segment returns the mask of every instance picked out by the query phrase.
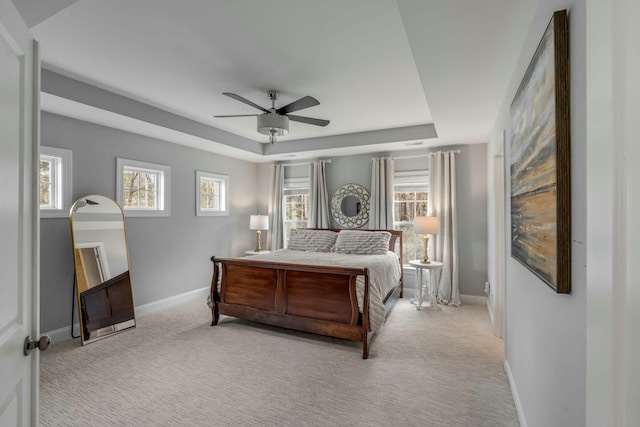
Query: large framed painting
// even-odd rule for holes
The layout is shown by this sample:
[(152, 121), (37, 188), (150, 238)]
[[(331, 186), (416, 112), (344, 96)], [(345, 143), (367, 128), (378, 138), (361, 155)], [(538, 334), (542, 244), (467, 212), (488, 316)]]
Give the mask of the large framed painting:
[(510, 127), (511, 131), (510, 148), (511, 218), (511, 256), (525, 266), (558, 293), (571, 293), (570, 259), (571, 241), (570, 164), (569, 85), (568, 28), (567, 10), (555, 12), (537, 48), (513, 100), (510, 110)]

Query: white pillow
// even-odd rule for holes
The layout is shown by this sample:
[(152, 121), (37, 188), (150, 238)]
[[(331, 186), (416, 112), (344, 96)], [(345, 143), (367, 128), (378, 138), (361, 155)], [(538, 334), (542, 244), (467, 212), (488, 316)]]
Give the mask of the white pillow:
[(335, 245), (334, 251), (338, 253), (353, 254), (382, 255), (387, 253), (389, 249), (390, 233), (385, 231), (370, 231), (348, 230), (341, 230), (338, 235)]
[(330, 252), (334, 245), (338, 236), (338, 233), (333, 231), (327, 230), (294, 229), (293, 229), (292, 228), (288, 243), (287, 248), (293, 250), (323, 252)]

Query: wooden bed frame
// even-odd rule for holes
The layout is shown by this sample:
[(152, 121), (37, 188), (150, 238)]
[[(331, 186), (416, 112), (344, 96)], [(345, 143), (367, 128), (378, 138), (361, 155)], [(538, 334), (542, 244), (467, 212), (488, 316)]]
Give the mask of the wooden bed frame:
[[(212, 326), (217, 325), (221, 314), (285, 328), (363, 342), (363, 359), (368, 358), (369, 347), (375, 335), (370, 329), (369, 316), (369, 274), (367, 268), (355, 268), (293, 264), (255, 260), (250, 257), (242, 258), (221, 258), (213, 256), (211, 260), (214, 266), (210, 295), (212, 303)], [(384, 298), (387, 316), (397, 299), (403, 297), (402, 268), (400, 280)], [(397, 230), (377, 230), (391, 233), (389, 248), (392, 252), (399, 238), (400, 263), (402, 267), (402, 233)], [(364, 288), (363, 313), (359, 311), (356, 293), (356, 276), (364, 276)]]

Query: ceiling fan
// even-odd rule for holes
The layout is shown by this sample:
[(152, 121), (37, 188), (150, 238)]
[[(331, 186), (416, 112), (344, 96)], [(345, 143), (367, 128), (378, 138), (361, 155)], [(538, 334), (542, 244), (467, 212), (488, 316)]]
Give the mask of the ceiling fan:
[(276, 109), (275, 102), (278, 97), (278, 92), (274, 90), (268, 90), (268, 96), (272, 103), (271, 109), (267, 109), (248, 100), (236, 94), (226, 92), (222, 94), (253, 107), (262, 111), (262, 114), (228, 115), (221, 115), (213, 116), (219, 118), (238, 117), (257, 116), (257, 131), (261, 133), (269, 136), (269, 142), (275, 142), (277, 136), (283, 136), (288, 134), (290, 120), (322, 127), (327, 126), (330, 122), (329, 120), (319, 119), (288, 114), (296, 111), (315, 106), (320, 104), (318, 100), (310, 96), (306, 96), (282, 107)]

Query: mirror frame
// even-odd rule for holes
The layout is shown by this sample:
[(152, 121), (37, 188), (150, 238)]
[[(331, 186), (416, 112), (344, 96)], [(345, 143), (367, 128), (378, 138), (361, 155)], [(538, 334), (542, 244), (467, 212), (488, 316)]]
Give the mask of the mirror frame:
[[(338, 188), (333, 195), (331, 201), (331, 214), (334, 220), (341, 226), (350, 229), (359, 228), (366, 224), (369, 220), (370, 201), (370, 196), (367, 190), (363, 187), (357, 184), (349, 183)], [(347, 216), (342, 213), (341, 207), (343, 199), (348, 196), (353, 196), (359, 199), (361, 205), (360, 212), (354, 216)]]
[[(75, 304), (77, 304), (78, 313), (79, 331), (82, 345), (90, 343), (134, 327), (136, 326), (135, 309), (132, 284), (130, 274), (130, 261), (125, 217), (123, 209), (117, 201), (108, 196), (100, 194), (90, 194), (77, 199), (70, 208), (69, 215), (74, 270)], [(92, 198), (94, 199), (99, 197), (111, 201), (119, 210), (122, 217), (122, 229), (124, 241), (124, 248), (126, 253), (127, 269), (126, 271), (110, 278), (99, 284), (80, 292), (77, 281), (77, 277), (79, 269), (76, 251), (76, 240), (73, 217), (79, 203)], [(99, 293), (111, 286), (121, 286), (128, 281), (131, 305), (131, 318), (126, 318), (111, 324), (107, 324), (91, 331), (85, 331), (86, 326), (85, 321), (88, 317), (85, 307), (83, 303), (92, 298), (100, 298)], [(82, 245), (83, 241), (77, 244)], [(130, 307), (123, 307), (127, 309)]]

